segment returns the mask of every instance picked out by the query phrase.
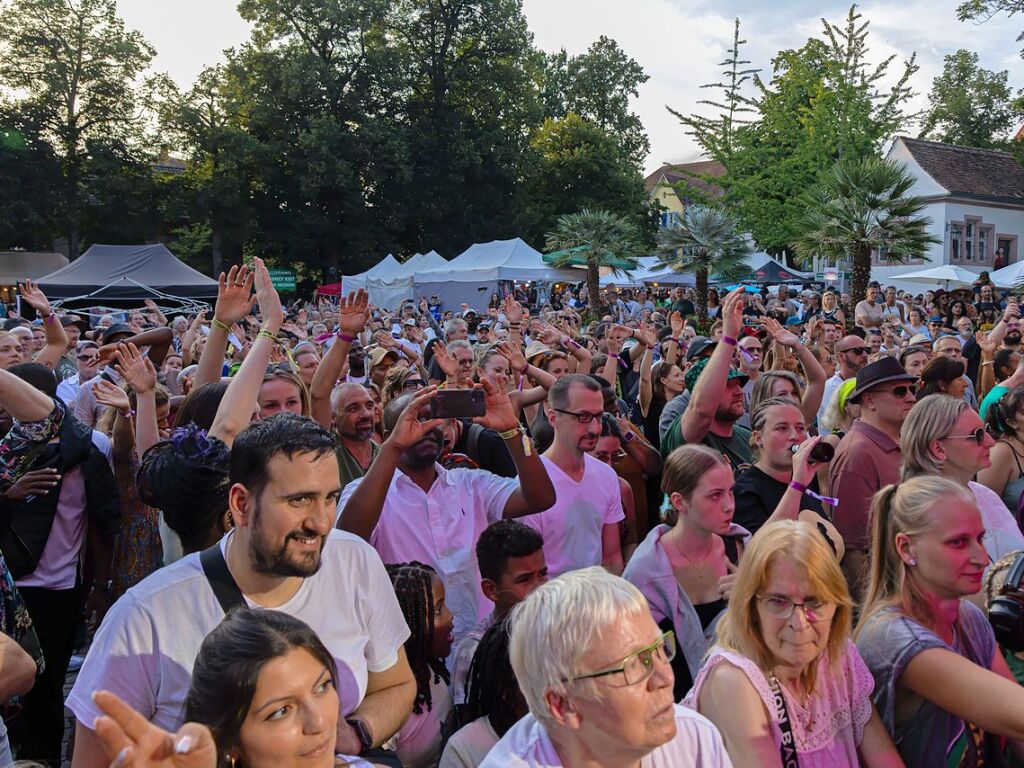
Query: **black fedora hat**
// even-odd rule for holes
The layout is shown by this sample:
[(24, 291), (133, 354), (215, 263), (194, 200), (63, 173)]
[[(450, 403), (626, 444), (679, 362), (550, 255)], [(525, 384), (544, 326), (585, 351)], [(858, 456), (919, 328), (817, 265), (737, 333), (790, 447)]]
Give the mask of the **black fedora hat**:
[(880, 359), (861, 368), (856, 375), (856, 383), (854, 389), (847, 398), (848, 402), (856, 402), (861, 394), (885, 383), (899, 381), (914, 382), (918, 379), (904, 369), (897, 359), (889, 356), (885, 356)]

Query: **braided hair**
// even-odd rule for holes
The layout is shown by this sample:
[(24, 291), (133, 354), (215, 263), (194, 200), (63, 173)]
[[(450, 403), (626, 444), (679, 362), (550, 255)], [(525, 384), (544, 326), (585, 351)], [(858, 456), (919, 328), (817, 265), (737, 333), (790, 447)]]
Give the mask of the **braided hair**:
[(502, 619), (491, 626), (483, 636), (474, 655), (468, 678), (467, 705), (474, 718), (486, 716), (495, 732), (501, 738), (525, 713), (527, 706), (509, 659), (509, 636), (507, 619)]
[(432, 708), (431, 684), (443, 680), (446, 684), (450, 684), (450, 677), (443, 658), (430, 657), (434, 644), (434, 632), (435, 616), (432, 581), (437, 572), (430, 566), (414, 560), (408, 563), (388, 565), (386, 569), (391, 580), (400, 606), (412, 634), (405, 642), (406, 653), (417, 684), (417, 693), (413, 707), (414, 714), (422, 714), (424, 704), (429, 712)]

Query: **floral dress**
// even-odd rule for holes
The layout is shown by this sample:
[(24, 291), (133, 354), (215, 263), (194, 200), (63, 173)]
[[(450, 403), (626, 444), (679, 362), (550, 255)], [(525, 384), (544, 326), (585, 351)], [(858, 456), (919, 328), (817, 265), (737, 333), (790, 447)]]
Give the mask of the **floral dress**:
[(163, 563), (163, 550), (159, 527), (160, 514), (158, 510), (143, 503), (137, 491), (136, 478), (140, 463), (135, 447), (127, 461), (115, 461), (115, 475), (123, 500), (121, 517), (114, 543), (111, 566), (112, 580), (111, 595), (115, 600), (137, 583), (158, 569)]

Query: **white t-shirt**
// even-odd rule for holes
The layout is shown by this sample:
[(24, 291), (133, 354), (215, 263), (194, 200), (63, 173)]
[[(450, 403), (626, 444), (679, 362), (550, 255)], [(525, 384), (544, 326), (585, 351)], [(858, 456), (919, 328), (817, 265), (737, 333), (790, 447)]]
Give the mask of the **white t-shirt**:
[(402, 726), (397, 735), (396, 752), (405, 768), (437, 768), (441, 753), (442, 739), (441, 733), (442, 727), (451, 714), (453, 707), (452, 695), (443, 680), (434, 680), (432, 671), (430, 686), (432, 700), (432, 706), (429, 712), (424, 704), (420, 714), (412, 713)]
[(602, 564), (602, 532), (604, 525), (615, 524), (624, 519), (618, 477), (611, 467), (585, 453), (584, 458), (584, 474), (581, 482), (576, 482), (546, 456), (540, 456), (556, 492), (556, 504), (544, 512), (520, 518), (522, 522), (534, 528), (543, 536), (545, 560), (552, 578), (567, 572)]
[[(197, 552), (155, 572), (130, 590), (113, 605), (97, 633), (66, 704), (80, 722), (89, 727), (101, 713), (90, 698), (97, 689), (111, 690), (157, 726), (173, 732), (180, 726), (194, 662), (203, 639), (225, 616), (202, 570)], [(305, 621), (318, 635), (338, 663), (338, 689), (343, 715), (355, 711), (365, 695), (368, 671), (382, 672), (397, 663), (399, 649), (410, 634), (387, 573), (375, 551), (359, 537), (333, 530), (324, 547), (319, 571), (304, 581), (294, 597), (275, 609)], [(234, 533), (230, 531), (221, 542), (222, 550)]]
[[(454, 633), (457, 640), (492, 610), (493, 604), (483, 596), (475, 551), (476, 542), (488, 525), (502, 518), (506, 502), (519, 485), (517, 480), (498, 476), (484, 470), (457, 468), (449, 471), (436, 464), (437, 478), (427, 493), (400, 470), (395, 471), (379, 520), (369, 540), (386, 565), (417, 561), (433, 566), (444, 582), (447, 603), (454, 616)], [(338, 504), (339, 516), (363, 478), (358, 478), (345, 486)]]
[(457, 731), (449, 740), (442, 755), (439, 768), (477, 768), (483, 761), (492, 748), (497, 744), (499, 738), (491, 725), (488, 717), (484, 716), (477, 719)]
[[(673, 739), (641, 759), (641, 768), (731, 768), (731, 763), (717, 728), (699, 713), (676, 704), (675, 713), (677, 732)], [(561, 768), (563, 764), (543, 724), (529, 714), (514, 725), (495, 746), (480, 765), (480, 768)]]
[(469, 676), (476, 651), (482, 638), (494, 623), (495, 617), (493, 612), (467, 632), (457, 643), (452, 650), (449, 663), (450, 679), (452, 694), (456, 704), (467, 704)]

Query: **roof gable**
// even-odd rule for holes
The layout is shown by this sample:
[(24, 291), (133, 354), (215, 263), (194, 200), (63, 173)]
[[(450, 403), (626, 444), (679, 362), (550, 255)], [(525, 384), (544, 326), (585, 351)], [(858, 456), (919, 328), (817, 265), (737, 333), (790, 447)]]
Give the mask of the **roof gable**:
[(964, 196), (994, 201), (1024, 204), (1024, 167), (1010, 154), (1002, 151), (953, 145), (897, 136), (923, 171), (949, 192), (950, 196)]
[(655, 190), (660, 183), (664, 182), (674, 187), (678, 183), (684, 181), (710, 198), (715, 199), (721, 197), (723, 193), (722, 188), (694, 176), (705, 175), (719, 177), (725, 176), (726, 168), (718, 161), (710, 160), (683, 164), (666, 164), (657, 169), (645, 178), (645, 188), (649, 195)]

